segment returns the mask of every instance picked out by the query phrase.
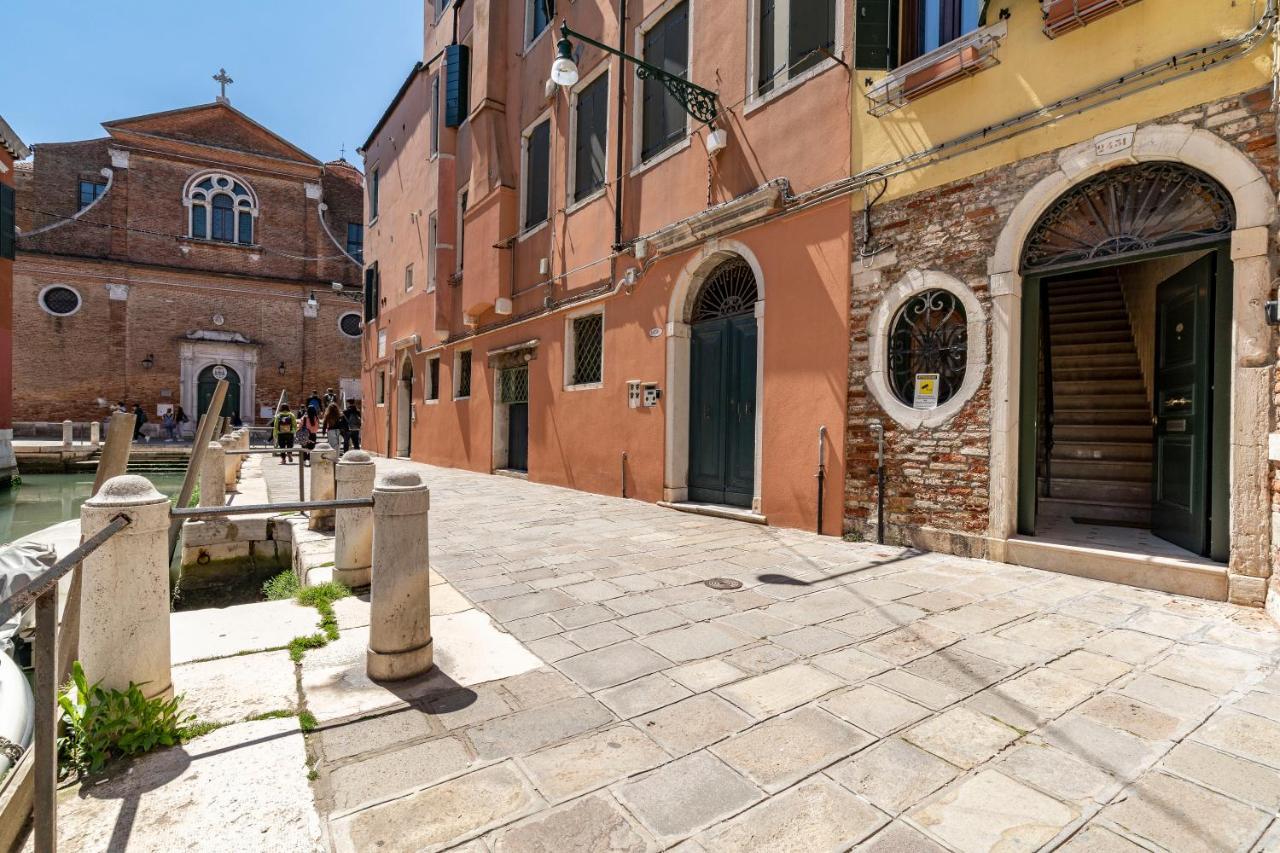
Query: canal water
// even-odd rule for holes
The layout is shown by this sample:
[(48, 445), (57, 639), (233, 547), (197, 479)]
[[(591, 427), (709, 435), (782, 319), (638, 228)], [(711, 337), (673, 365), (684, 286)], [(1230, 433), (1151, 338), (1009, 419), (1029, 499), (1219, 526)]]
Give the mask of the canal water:
[[(36, 474), (22, 475), (21, 483), (7, 490), (0, 491), (0, 544), (6, 544), (59, 522), (79, 517), (80, 506), (90, 495), (95, 473), (89, 472), (74, 474)], [(181, 489), (182, 474), (151, 474), (147, 476), (158, 490), (171, 498)]]

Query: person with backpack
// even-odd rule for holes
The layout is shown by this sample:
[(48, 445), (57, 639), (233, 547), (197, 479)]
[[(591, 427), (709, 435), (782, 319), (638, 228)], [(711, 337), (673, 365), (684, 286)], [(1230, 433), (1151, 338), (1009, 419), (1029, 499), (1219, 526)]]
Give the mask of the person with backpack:
[[(297, 446), (308, 451), (314, 450), (318, 442), (319, 421), (314, 410), (308, 408), (300, 415), (296, 438)], [(300, 464), (309, 465), (310, 453), (302, 453), (300, 457)]]
[(360, 449), (361, 414), (355, 403), (349, 401), (343, 415), (346, 422), (346, 431), (344, 437), (343, 453), (352, 448)]
[[(272, 422), (272, 432), (273, 440), (277, 448), (285, 449), (294, 447), (295, 432), (297, 427), (297, 421), (288, 404), (283, 404)], [(293, 454), (287, 452), (282, 454), (280, 464), (290, 464), (293, 460)]]

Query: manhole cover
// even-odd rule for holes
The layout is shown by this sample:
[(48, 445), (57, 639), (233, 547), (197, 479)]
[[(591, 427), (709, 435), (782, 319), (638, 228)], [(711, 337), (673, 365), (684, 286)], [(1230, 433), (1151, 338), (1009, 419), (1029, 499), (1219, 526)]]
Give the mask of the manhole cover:
[(740, 589), (743, 585), (741, 581), (734, 579), (722, 577), (715, 577), (705, 581), (705, 585), (716, 590), (733, 590)]

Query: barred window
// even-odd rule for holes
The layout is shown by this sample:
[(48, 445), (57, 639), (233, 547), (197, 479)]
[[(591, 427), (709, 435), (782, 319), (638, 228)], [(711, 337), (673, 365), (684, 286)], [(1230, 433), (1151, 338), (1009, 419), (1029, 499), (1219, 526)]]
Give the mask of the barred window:
[(471, 395), (472, 373), (472, 354), (470, 350), (457, 352), (456, 361), (456, 372), (455, 399), (467, 398)]
[(499, 402), (503, 404), (516, 404), (528, 402), (528, 365), (522, 365), (514, 367), (501, 369), (499, 380)]
[(595, 384), (602, 381), (603, 334), (603, 315), (598, 313), (572, 319), (572, 367), (571, 385)]

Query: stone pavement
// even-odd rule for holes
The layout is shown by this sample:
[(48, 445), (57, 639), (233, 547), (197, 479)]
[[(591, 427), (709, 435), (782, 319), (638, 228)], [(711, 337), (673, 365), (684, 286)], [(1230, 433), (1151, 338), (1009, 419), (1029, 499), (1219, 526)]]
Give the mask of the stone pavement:
[[(868, 545), (670, 511), (643, 503), (394, 460), (379, 460), (380, 471), (415, 466), (432, 484), (431, 547), (433, 568), (546, 664), (525, 674), (460, 687), (441, 677), (403, 686), (396, 705), (325, 720), (306, 738), (329, 842), (336, 850), (592, 851), (857, 850), (1280, 850), (1280, 632), (1261, 612), (994, 563)], [(295, 469), (272, 465), (267, 482), (296, 490)], [(739, 581), (739, 589), (719, 592), (703, 583), (715, 577)], [(301, 666), (304, 700), (308, 667), (324, 664), (321, 649)]]

